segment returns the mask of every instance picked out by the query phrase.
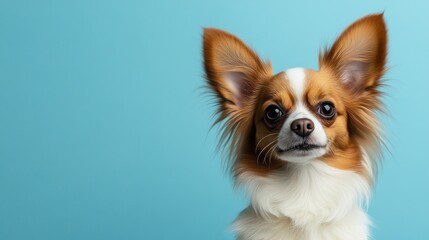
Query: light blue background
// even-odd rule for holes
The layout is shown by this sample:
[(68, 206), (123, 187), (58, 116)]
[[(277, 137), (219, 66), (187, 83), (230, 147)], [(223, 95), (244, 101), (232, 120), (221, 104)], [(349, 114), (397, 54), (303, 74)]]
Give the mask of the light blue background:
[(425, 1), (333, 1), (160, 1), (86, 1), (38, 1), (2, 0), (0, 4), (0, 239), (149, 239), (233, 239), (227, 227), (247, 202), (244, 198), (233, 192), (229, 177), (222, 172), (221, 155), (215, 153), (216, 130), (209, 132), (214, 109), (208, 107), (208, 98), (202, 95), (203, 75), (201, 59), (201, 27), (217, 27), (234, 33), (255, 49), (263, 58), (271, 58), (275, 72), (297, 66), (316, 68), (318, 48), (330, 43), (351, 22), (367, 14), (384, 10), (389, 30), (390, 44), (387, 105), (393, 118), (383, 117), (390, 145), (391, 154), (387, 153), (370, 209), (376, 227), (373, 231), (376, 239), (429, 239), (429, 145), (428, 108), (429, 4)]

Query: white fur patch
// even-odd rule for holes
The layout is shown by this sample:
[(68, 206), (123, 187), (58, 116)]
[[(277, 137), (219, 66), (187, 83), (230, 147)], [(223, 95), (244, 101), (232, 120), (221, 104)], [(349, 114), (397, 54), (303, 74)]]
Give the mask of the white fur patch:
[(334, 239), (349, 240), (367, 239), (368, 235), (367, 227), (370, 222), (366, 214), (360, 207), (369, 200), (370, 190), (369, 183), (360, 175), (351, 171), (340, 170), (329, 166), (316, 159), (306, 164), (300, 164), (290, 163), (284, 168), (264, 177), (245, 173), (237, 177), (237, 183), (245, 186), (251, 202), (251, 206), (240, 214), (234, 223), (233, 228), (239, 239), (253, 240), (277, 240), (286, 239), (290, 240), (301, 239), (324, 239), (329, 240)]
[(302, 100), (306, 78), (305, 70), (302, 68), (293, 68), (285, 71), (285, 73), (292, 89), (298, 101), (302, 101)]

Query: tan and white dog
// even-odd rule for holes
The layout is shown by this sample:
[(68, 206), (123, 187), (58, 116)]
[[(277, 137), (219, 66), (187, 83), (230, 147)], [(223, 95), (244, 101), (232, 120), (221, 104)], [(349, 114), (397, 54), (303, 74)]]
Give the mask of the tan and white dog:
[(236, 184), (245, 188), (251, 204), (235, 220), (233, 228), (240, 240), (320, 239), (359, 240), (368, 239), (370, 220), (363, 208), (370, 196), (371, 187), (376, 171), (375, 155), (378, 151), (381, 131), (375, 113), (381, 109), (380, 94), (380, 82), (385, 70), (387, 50), (387, 32), (382, 14), (366, 16), (349, 26), (329, 49), (324, 50), (319, 57), (319, 71), (296, 67), (273, 75), (270, 63), (262, 61), (254, 52), (235, 36), (217, 29), (205, 29), (203, 46), (204, 64), (208, 85), (217, 100), (219, 117), (217, 122), (222, 124), (224, 142), (230, 149), (230, 165)]

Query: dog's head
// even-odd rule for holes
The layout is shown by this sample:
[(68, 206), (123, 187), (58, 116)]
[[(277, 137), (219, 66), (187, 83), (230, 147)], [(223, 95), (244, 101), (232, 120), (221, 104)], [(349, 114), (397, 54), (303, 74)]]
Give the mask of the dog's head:
[(382, 106), (379, 100), (380, 77), (384, 74), (387, 50), (387, 37), (385, 24), (382, 15), (370, 15), (355, 22), (346, 29), (331, 47), (320, 54), (319, 59), (320, 70), (316, 71), (302, 68), (293, 68), (273, 75), (270, 63), (262, 61), (254, 52), (235, 36), (217, 29), (204, 29), (204, 64), (209, 87), (215, 94), (219, 108), (220, 121), (224, 120), (225, 137), (230, 137), (230, 142), (235, 161), (233, 165), (236, 174), (245, 171), (252, 171), (258, 174), (264, 174), (289, 162), (302, 163), (313, 161), (323, 161), (332, 166), (342, 169), (353, 169), (357, 171), (362, 170), (362, 148), (370, 147), (377, 143), (379, 131), (374, 112)]

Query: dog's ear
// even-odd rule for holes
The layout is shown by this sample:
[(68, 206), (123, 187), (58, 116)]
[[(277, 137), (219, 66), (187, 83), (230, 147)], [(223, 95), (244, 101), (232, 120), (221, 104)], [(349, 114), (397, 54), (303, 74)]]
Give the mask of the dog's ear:
[(383, 110), (381, 102), (379, 98), (381, 94), (380, 89), (380, 80), (385, 71), (385, 67), (387, 54), (387, 32), (385, 23), (382, 14), (366, 16), (352, 24), (341, 34), (332, 47), (319, 56), (320, 71), (326, 70), (335, 74), (339, 85), (343, 87), (344, 91), (343, 99), (347, 105), (347, 110), (349, 134), (355, 136), (363, 147), (372, 154), (376, 152), (382, 139), (381, 137), (382, 131), (380, 127), (374, 110)]
[(203, 44), (203, 50), (204, 64), (206, 76), (209, 86), (214, 92), (217, 99), (223, 115), (227, 115), (239, 111), (247, 106), (262, 78), (271, 74), (271, 64), (262, 62), (256, 54), (238, 38), (226, 32), (217, 29), (207, 28), (204, 29)]
[(326, 67), (331, 68), (338, 77), (345, 88), (349, 90), (351, 94), (358, 95), (366, 91), (377, 87), (381, 77), (384, 73), (387, 53), (387, 32), (385, 23), (383, 18), (383, 14), (376, 15), (370, 15), (358, 20), (352, 24), (343, 32), (330, 49), (319, 56), (319, 64), (321, 69)]

